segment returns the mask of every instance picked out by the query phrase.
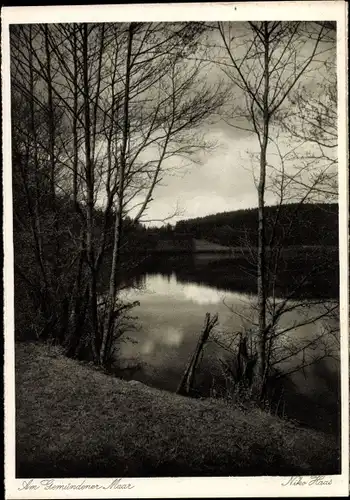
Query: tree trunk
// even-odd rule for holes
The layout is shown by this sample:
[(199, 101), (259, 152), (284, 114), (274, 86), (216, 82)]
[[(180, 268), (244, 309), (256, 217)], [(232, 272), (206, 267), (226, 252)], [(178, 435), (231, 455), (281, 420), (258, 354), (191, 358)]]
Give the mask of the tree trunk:
[(131, 62), (131, 55), (133, 36), (133, 27), (130, 23), (128, 35), (128, 42), (126, 62), (125, 92), (124, 99), (124, 111), (123, 134), (123, 138), (120, 162), (118, 200), (118, 204), (115, 217), (114, 237), (112, 263), (110, 276), (108, 298), (107, 298), (105, 318), (103, 329), (103, 333), (99, 358), (100, 365), (104, 365), (108, 355), (107, 346), (112, 344), (109, 337), (113, 334), (113, 315), (117, 291), (117, 273), (120, 260), (120, 253), (122, 237), (123, 221), (124, 190), (126, 163), (126, 156), (129, 127), (129, 94), (130, 84)]
[(96, 361), (98, 357), (96, 347), (99, 340), (99, 334), (97, 312), (97, 301), (96, 284), (95, 265), (93, 239), (94, 221), (94, 168), (93, 159), (91, 153), (91, 130), (89, 89), (88, 60), (88, 25), (84, 24), (82, 29), (83, 31), (83, 75), (84, 97), (84, 112), (85, 156), (86, 184), (87, 197), (86, 238), (86, 244), (87, 258), (89, 266), (89, 303), (91, 318), (91, 327), (90, 340), (93, 356)]
[(264, 85), (263, 108), (263, 136), (260, 145), (260, 172), (258, 188), (258, 252), (257, 283), (258, 305), (258, 328), (257, 351), (257, 360), (253, 383), (253, 389), (256, 396), (260, 398), (263, 392), (265, 382), (266, 368), (266, 301), (267, 297), (266, 282), (266, 227), (264, 203), (266, 176), (266, 156), (269, 137), (269, 104), (268, 100), (269, 96), (269, 56), (268, 25), (264, 22)]

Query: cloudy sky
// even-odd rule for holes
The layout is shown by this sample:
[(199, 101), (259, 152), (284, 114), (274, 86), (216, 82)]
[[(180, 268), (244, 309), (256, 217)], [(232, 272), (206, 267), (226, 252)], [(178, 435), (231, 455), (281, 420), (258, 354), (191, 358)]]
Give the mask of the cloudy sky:
[(206, 153), (199, 164), (186, 165), (182, 170), (168, 175), (164, 175), (162, 183), (156, 189), (153, 202), (148, 210), (147, 219), (156, 219), (171, 215), (177, 208), (179, 213), (173, 220), (196, 217), (214, 213), (256, 206), (256, 193), (248, 151), (257, 146), (257, 139), (251, 134), (239, 132), (223, 123), (219, 123), (209, 135), (217, 144), (214, 151)]
[[(230, 126), (225, 119), (218, 117), (214, 124), (205, 127), (206, 137), (216, 143), (215, 149), (199, 156), (199, 163), (189, 164), (174, 172), (170, 169), (169, 173), (164, 173), (161, 184), (156, 187), (152, 203), (143, 219), (150, 225), (162, 225), (162, 219), (172, 215), (176, 212), (176, 216), (165, 222), (174, 223), (178, 220), (203, 216), (215, 213), (253, 207), (257, 206), (257, 194), (254, 178), (258, 173), (258, 163), (252, 161), (252, 154), (256, 154), (259, 150), (257, 135)], [(324, 57), (328, 58), (331, 50), (335, 56), (335, 44), (329, 43), (321, 47), (327, 52), (318, 56), (318, 61), (300, 80), (299, 84), (307, 87), (316, 95), (321, 91), (318, 86), (324, 75), (324, 70), (322, 62)], [(234, 27), (235, 35), (239, 35), (234, 43), (239, 45), (238, 53), (246, 50), (244, 42), (244, 33), (247, 29), (247, 23), (226, 23)], [(300, 50), (299, 57), (303, 60), (310, 55), (314, 43), (309, 41), (305, 43), (300, 42)], [(294, 146), (291, 141), (281, 134), (279, 140), (279, 146), (284, 154)], [(207, 79), (214, 81), (224, 73), (214, 64), (206, 74)], [(266, 192), (266, 204), (272, 204), (276, 201), (272, 192)], [(234, 92), (235, 99), (241, 104), (243, 99), (242, 92), (236, 88)], [(275, 162), (276, 150), (272, 144), (268, 161)], [(283, 76), (284, 82), (288, 83), (288, 70)], [(294, 168), (290, 160), (288, 168)], [(219, 39), (214, 40), (216, 46)], [(311, 146), (303, 146), (305, 150)]]
[[(219, 212), (230, 211), (257, 206), (257, 193), (254, 179), (259, 173), (258, 158), (251, 157), (259, 151), (257, 134), (231, 126), (238, 123), (245, 128), (252, 129), (252, 122), (241, 116), (239, 123), (236, 114), (232, 113), (236, 106), (245, 106), (245, 93), (231, 82), (230, 77), (225, 72), (230, 61), (219, 33), (217, 29), (206, 32), (206, 39), (191, 56), (195, 61), (186, 62), (188, 70), (200, 60), (204, 65), (199, 84), (203, 82), (213, 86), (222, 78), (225, 85), (230, 84), (227, 103), (218, 115), (200, 126), (199, 133), (204, 135), (209, 142), (213, 142), (216, 146), (209, 151), (197, 153), (196, 162), (185, 162), (180, 158), (166, 162), (161, 181), (152, 195), (153, 199), (141, 221), (151, 225), (162, 225), (164, 221), (174, 223), (178, 220), (203, 216)], [(291, 50), (292, 56), (277, 74), (277, 85), (271, 76), (271, 92), (282, 83), (283, 88), (288, 87), (290, 79), (298, 72), (296, 68), (308, 58), (312, 52), (315, 43), (309, 39), (309, 30), (306, 37), (294, 37)], [(309, 88), (317, 98), (323, 95), (318, 86), (324, 78), (324, 58), (328, 58), (332, 50), (335, 58), (335, 44), (332, 40), (322, 46), (314, 67), (310, 66), (297, 83)], [(231, 22), (225, 24), (223, 29), (237, 61), (245, 54), (253, 35), (247, 23)], [(256, 55), (244, 60), (244, 75), (253, 89), (262, 77), (262, 67)], [(277, 143), (283, 155), (295, 146), (281, 133)], [(289, 50), (284, 51), (283, 45), (275, 50), (273, 63), (285, 60)], [(144, 160), (156, 163), (155, 153), (160, 154), (156, 148), (145, 151)], [(276, 148), (272, 143), (268, 155), (268, 162), (276, 166)], [(273, 204), (276, 198), (267, 190), (265, 200), (267, 204)], [(135, 196), (136, 213), (144, 198), (139, 199)], [(299, 168), (288, 158), (288, 168)], [(181, 77), (188, 74), (179, 72), (179, 88), (181, 88)], [(102, 188), (99, 202), (106, 200)], [(142, 135), (137, 125), (135, 136)], [(100, 155), (105, 156), (105, 148), (101, 148)], [(271, 137), (276, 138), (275, 131), (271, 130)], [(197, 86), (189, 91), (198, 93)], [(163, 111), (167, 120), (167, 111)], [(120, 63), (124, 67), (124, 60)], [(229, 109), (231, 116), (227, 116)], [(261, 53), (257, 56), (261, 59)]]

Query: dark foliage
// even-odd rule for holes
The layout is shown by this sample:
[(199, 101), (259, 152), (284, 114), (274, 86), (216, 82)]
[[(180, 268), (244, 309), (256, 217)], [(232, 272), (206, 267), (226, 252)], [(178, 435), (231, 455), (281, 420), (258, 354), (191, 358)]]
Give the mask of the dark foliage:
[[(283, 240), (283, 246), (304, 245), (338, 246), (338, 204), (290, 204), (283, 206), (276, 227), (276, 240)], [(188, 233), (197, 238), (206, 239), (215, 243), (231, 246), (257, 246), (257, 236), (258, 214), (256, 208), (214, 214), (189, 220), (182, 220), (176, 224), (175, 231), (179, 233)], [(265, 210), (267, 221), (267, 242), (271, 238), (272, 228), (274, 227), (277, 214), (278, 206), (267, 206)], [(291, 226), (290, 231), (285, 230)]]

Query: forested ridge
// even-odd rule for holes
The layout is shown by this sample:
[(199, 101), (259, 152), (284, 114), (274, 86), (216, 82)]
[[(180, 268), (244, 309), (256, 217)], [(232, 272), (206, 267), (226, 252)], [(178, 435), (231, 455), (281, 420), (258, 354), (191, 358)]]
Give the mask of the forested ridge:
[[(319, 245), (336, 246), (338, 242), (338, 206), (335, 202), (328, 204), (324, 203), (320, 204), (290, 204), (282, 206), (265, 206), (265, 211), (267, 223), (267, 242), (271, 239), (273, 227), (276, 227), (275, 238), (279, 239), (284, 246), (297, 245)], [(191, 234), (195, 238), (205, 239), (219, 244), (231, 246), (239, 246), (256, 245), (258, 218), (258, 208), (253, 208), (219, 213), (197, 218), (179, 221), (175, 227), (175, 232)]]

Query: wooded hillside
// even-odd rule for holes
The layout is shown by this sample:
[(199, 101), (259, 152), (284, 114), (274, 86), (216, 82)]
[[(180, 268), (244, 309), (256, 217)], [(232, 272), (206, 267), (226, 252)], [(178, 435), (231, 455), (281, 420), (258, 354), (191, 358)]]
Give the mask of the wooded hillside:
[[(289, 204), (282, 207), (270, 206), (265, 208), (267, 220), (267, 243), (270, 240), (275, 226), (275, 237), (283, 246), (298, 245), (317, 245), (338, 246), (338, 204)], [(223, 245), (234, 246), (244, 246), (251, 245), (256, 246), (257, 241), (258, 213), (256, 208), (214, 214), (203, 217), (181, 221), (176, 224), (175, 231), (179, 233), (190, 233), (193, 237), (210, 241)]]

